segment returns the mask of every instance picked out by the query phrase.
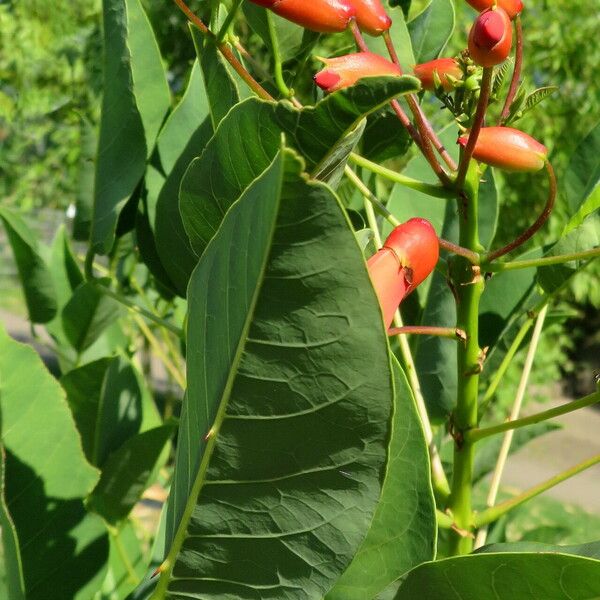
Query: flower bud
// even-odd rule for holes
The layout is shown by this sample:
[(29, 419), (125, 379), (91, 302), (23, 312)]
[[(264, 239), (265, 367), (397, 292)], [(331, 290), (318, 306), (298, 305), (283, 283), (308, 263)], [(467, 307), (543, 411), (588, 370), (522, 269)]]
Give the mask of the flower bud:
[[(456, 60), (452, 58), (442, 58), (413, 66), (413, 70), (416, 76), (421, 82), (423, 88), (430, 91), (434, 91), (436, 87), (436, 82), (439, 82), (446, 93), (453, 88), (452, 80), (448, 76), (456, 80), (461, 80), (463, 75), (462, 70)], [(437, 73), (437, 81), (435, 75)]]
[[(512, 20), (523, 10), (523, 4), (521, 0), (498, 0), (496, 5), (506, 11), (506, 12)], [(467, 0), (468, 4), (480, 12), (490, 8), (494, 5), (494, 0)]]
[(255, 4), (268, 8), (280, 16), (311, 30), (324, 33), (342, 32), (346, 29), (351, 18), (356, 17), (356, 11), (349, 0), (249, 0)]
[(491, 67), (501, 63), (507, 58), (510, 53), (512, 45), (512, 26), (508, 14), (501, 8), (487, 10), (479, 15), (471, 29), (468, 42), (469, 53), (474, 62), (484, 67)]
[[(507, 127), (483, 127), (480, 132), (474, 150), (473, 157), (480, 162), (509, 171), (533, 172), (543, 168), (548, 154), (547, 148), (530, 136), (521, 131)], [(458, 139), (459, 144), (466, 146), (469, 136), (463, 136)]]
[(356, 9), (356, 20), (359, 27), (362, 31), (374, 36), (378, 36), (391, 28), (392, 21), (386, 12), (380, 0), (349, 0), (349, 3)]
[(395, 313), (402, 300), (420, 284), (424, 281), (436, 266), (439, 256), (439, 244), (437, 236), (431, 224), (427, 220), (419, 218), (413, 218), (395, 228), (387, 239), (382, 249), (370, 258), (367, 263), (370, 276), (381, 306), (386, 329), (391, 325)]
[(360, 52), (329, 59), (319, 58), (327, 66), (313, 77), (316, 84), (328, 93), (351, 86), (363, 77), (388, 76), (402, 76), (401, 70), (392, 62), (376, 54), (368, 52)]

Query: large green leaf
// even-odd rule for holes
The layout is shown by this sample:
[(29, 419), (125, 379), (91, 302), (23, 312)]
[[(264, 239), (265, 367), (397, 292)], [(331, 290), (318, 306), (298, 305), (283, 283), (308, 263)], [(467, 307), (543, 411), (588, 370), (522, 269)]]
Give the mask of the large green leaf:
[(323, 184), (308, 181), (300, 174), (300, 162), (287, 152), (279, 155), (231, 208), (194, 272), (189, 288), (188, 353), (188, 391), (182, 414), (176, 466), (170, 499), (167, 538), (174, 564), (172, 580), (165, 574), (155, 598), (162, 598), (167, 580), (170, 597), (184, 594), (190, 598), (321, 598), (346, 568), (366, 534), (379, 497), (390, 424), (393, 389), (387, 347), (380, 312), (361, 253), (346, 218), (333, 193)]
[(420, 563), (433, 559), (435, 554), (436, 525), (435, 508), (430, 479), (430, 468), (427, 448), (408, 382), (397, 361), (393, 359), (395, 390), (394, 412), (388, 462), (382, 494), (367, 536), (349, 567), (327, 595), (327, 600), (369, 600), (393, 581)]
[(244, 190), (271, 162), (278, 150), (282, 131), (288, 140), (305, 158), (309, 172), (318, 173), (326, 164), (331, 168), (330, 159), (342, 145), (347, 147), (345, 136), (354, 129), (362, 119), (397, 95), (411, 91), (418, 87), (417, 80), (411, 77), (365, 79), (352, 87), (330, 95), (315, 106), (299, 110), (287, 102), (273, 103), (250, 99), (234, 107), (222, 122), (202, 156), (191, 164), (181, 184), (180, 207), (185, 227), (192, 246), (199, 257), (215, 233), (228, 209)]
[[(21, 587), (14, 597), (25, 597), (29, 600), (47, 600), (50, 588), (55, 600), (82, 600), (91, 596), (103, 579), (108, 550), (108, 543), (104, 526), (99, 518), (86, 514), (82, 501), (98, 480), (98, 473), (85, 459), (78, 434), (60, 385), (50, 374), (32, 348), (14, 341), (0, 327), (0, 403), (2, 420), (3, 468), (3, 522), (5, 526), (9, 515), (15, 534), (6, 546), (8, 532), (3, 532), (3, 543), (12, 560), (6, 562), (8, 581)], [(22, 585), (18, 584), (19, 576), (13, 572), (16, 567), (22, 571)]]
[(600, 560), (600, 541), (573, 545), (556, 545), (537, 542), (520, 542), (491, 544), (478, 549), (477, 553), (531, 552), (553, 552), (573, 555), (591, 558)]
[[(588, 216), (579, 226), (572, 230), (564, 237), (559, 240), (544, 256), (554, 256), (579, 252), (600, 246), (600, 213), (595, 213)], [(584, 267), (588, 261), (574, 261), (567, 263), (538, 268), (537, 280), (547, 294), (554, 293), (564, 286), (566, 281)]]
[(46, 323), (53, 319), (57, 311), (57, 297), (52, 274), (39, 252), (36, 236), (18, 215), (5, 208), (0, 207), (0, 218), (3, 223), (12, 248), (27, 306), (30, 321), (34, 323)]
[(572, 156), (564, 178), (563, 189), (572, 217), (566, 229), (571, 230), (581, 224), (587, 215), (600, 209), (600, 191), (599, 187), (600, 181), (600, 122), (595, 127), (579, 145)]
[(414, 54), (416, 63), (421, 63), (436, 59), (444, 49), (453, 32), (455, 21), (454, 7), (451, 0), (432, 0), (428, 6), (408, 24)]
[(115, 322), (120, 315), (120, 304), (97, 289), (96, 285), (110, 285), (110, 280), (101, 283), (85, 282), (78, 287), (69, 301), (62, 309), (62, 321), (64, 333), (72, 346), (77, 352), (81, 353), (92, 345), (109, 325)]
[(137, 186), (144, 173), (146, 160), (152, 151), (159, 128), (166, 114), (170, 100), (160, 56), (151, 28), (139, 0), (103, 0), (104, 62), (104, 86), (94, 189), (94, 205), (91, 236), (93, 247), (96, 252), (107, 253), (113, 245), (116, 227), (120, 213)]
[(434, 600), (457, 598), (464, 600), (480, 600), (490, 598), (497, 600), (512, 600), (530, 598), (549, 600), (590, 600), (600, 596), (600, 560), (550, 552), (546, 553), (505, 553), (481, 554), (452, 558), (422, 565), (413, 570), (402, 584), (394, 600)]

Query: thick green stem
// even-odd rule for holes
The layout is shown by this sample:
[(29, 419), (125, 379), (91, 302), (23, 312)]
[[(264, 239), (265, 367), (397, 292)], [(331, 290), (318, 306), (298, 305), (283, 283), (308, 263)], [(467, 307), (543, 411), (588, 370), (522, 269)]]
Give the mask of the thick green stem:
[[(463, 257), (458, 256), (451, 260), (451, 274), (457, 298), (457, 328), (466, 332), (467, 338), (465, 344), (459, 344), (457, 351), (457, 403), (453, 415), (452, 425), (455, 436), (454, 460), (451, 493), (448, 507), (452, 513), (457, 530), (451, 534), (450, 555), (467, 554), (472, 550), (473, 541), (472, 536), (463, 535), (459, 532), (469, 531), (472, 525), (472, 475), (474, 456), (474, 446), (470, 441), (464, 439), (464, 433), (478, 425), (478, 398), (479, 376), (481, 369), (481, 354), (478, 331), (479, 305), (484, 286), (484, 281), (478, 268)], [(478, 224), (478, 177), (475, 169), (470, 169), (465, 192), (466, 205), (460, 213), (460, 245), (474, 251), (479, 247)]]
[(476, 528), (497, 521), (499, 518), (513, 509), (568, 479), (597, 464), (600, 463), (600, 455), (597, 455), (557, 475), (511, 499), (474, 515), (473, 524)]
[(531, 425), (548, 420), (576, 411), (580, 409), (600, 402), (600, 392), (596, 392), (576, 401), (571, 402), (530, 416), (515, 420), (506, 422), (493, 426), (471, 430), (465, 433), (465, 439), (475, 442), (490, 436)]

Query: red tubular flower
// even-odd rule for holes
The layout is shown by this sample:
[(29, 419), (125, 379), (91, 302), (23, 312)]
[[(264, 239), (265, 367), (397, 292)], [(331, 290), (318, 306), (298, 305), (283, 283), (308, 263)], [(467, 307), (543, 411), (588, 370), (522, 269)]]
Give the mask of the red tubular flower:
[(249, 0), (255, 4), (268, 8), (280, 16), (311, 30), (324, 33), (342, 32), (346, 29), (351, 18), (356, 16), (355, 8), (349, 0)]
[[(543, 168), (548, 154), (547, 148), (530, 136), (521, 131), (507, 127), (485, 127), (481, 130), (476, 143), (473, 155), (475, 159), (486, 164), (510, 171), (530, 172), (539, 170)], [(469, 135), (458, 138), (458, 144), (466, 146)]]
[(456, 60), (452, 58), (442, 58), (413, 66), (414, 74), (421, 82), (423, 88), (430, 91), (435, 90), (435, 80), (434, 73), (436, 73), (443, 89), (447, 92), (451, 90), (453, 86), (451, 81), (448, 79), (448, 75), (455, 79), (460, 80), (463, 75), (462, 70)]
[[(520, 0), (498, 0), (496, 5), (506, 11), (510, 18), (513, 19), (523, 10), (523, 2)], [(467, 0), (468, 4), (480, 12), (490, 8), (494, 5), (494, 0)]]
[(468, 42), (469, 52), (474, 62), (484, 67), (491, 67), (501, 63), (509, 56), (512, 45), (512, 26), (508, 14), (501, 8), (487, 10), (480, 14), (471, 29)]
[(349, 0), (356, 10), (356, 20), (359, 27), (362, 31), (374, 36), (378, 36), (391, 28), (392, 21), (386, 12), (380, 0)]
[(391, 324), (395, 313), (402, 300), (427, 278), (436, 266), (439, 256), (439, 244), (437, 236), (433, 227), (427, 220), (419, 218), (413, 218), (395, 228), (387, 239), (382, 249), (370, 258), (367, 263), (373, 286), (377, 294), (383, 314), (386, 330)]
[(392, 62), (376, 54), (368, 52), (361, 52), (328, 59), (322, 58), (318, 59), (326, 64), (326, 68), (319, 72), (314, 77), (315, 83), (328, 93), (351, 86), (363, 77), (386, 76), (401, 76), (401, 70)]

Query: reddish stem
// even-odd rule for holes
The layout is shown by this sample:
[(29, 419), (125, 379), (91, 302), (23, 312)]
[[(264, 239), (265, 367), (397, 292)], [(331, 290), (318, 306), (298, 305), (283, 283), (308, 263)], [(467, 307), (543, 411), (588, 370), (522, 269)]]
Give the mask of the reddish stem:
[(557, 183), (555, 174), (552, 166), (549, 161), (546, 161), (546, 166), (549, 182), (549, 188), (548, 197), (544, 209), (536, 221), (525, 231), (517, 238), (505, 246), (495, 251), (488, 254), (485, 258), (485, 262), (490, 262), (508, 253), (522, 245), (532, 237), (545, 223), (548, 219), (554, 207), (557, 191)]
[(463, 330), (456, 328), (437, 327), (427, 326), (405, 326), (401, 327), (390, 328), (387, 332), (389, 336), (404, 334), (409, 335), (427, 335), (440, 337), (462, 341), (466, 341), (467, 337), (465, 332)]
[(439, 244), (440, 248), (458, 255), (462, 256), (471, 262), (472, 264), (477, 265), (480, 263), (480, 258), (479, 254), (467, 248), (462, 247), (442, 238), (439, 238)]
[(520, 15), (517, 15), (515, 22), (516, 40), (515, 61), (511, 83), (509, 89), (501, 115), (499, 124), (503, 126), (509, 115), (511, 105), (516, 95), (520, 80), (523, 60), (523, 36)]
[(186, 16), (190, 22), (198, 28), (202, 34), (211, 39), (216, 45), (219, 50), (232, 67), (254, 92), (260, 97), (266, 100), (274, 101), (274, 99), (251, 75), (234, 55), (231, 49), (226, 43), (218, 41), (215, 35), (193, 11), (187, 6), (183, 0), (174, 0), (175, 3)]

